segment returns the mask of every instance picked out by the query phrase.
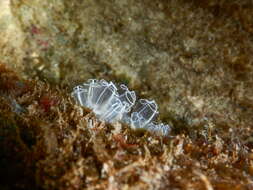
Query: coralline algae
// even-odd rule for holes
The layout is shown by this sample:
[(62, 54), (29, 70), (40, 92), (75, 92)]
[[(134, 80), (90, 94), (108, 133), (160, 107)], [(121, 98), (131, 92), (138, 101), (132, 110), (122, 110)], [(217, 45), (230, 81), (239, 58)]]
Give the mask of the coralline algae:
[(80, 105), (87, 107), (93, 110), (95, 114), (99, 119), (107, 122), (112, 123), (119, 121), (130, 125), (134, 129), (139, 130), (144, 129), (159, 135), (168, 136), (171, 130), (169, 125), (162, 124), (158, 124), (154, 123), (155, 120), (158, 114), (158, 105), (154, 100), (140, 99), (136, 102), (136, 95), (134, 91), (130, 91), (125, 85), (115, 85), (112, 81), (108, 82), (104, 80), (89, 79), (88, 82), (77, 86), (73, 89), (72, 96)]

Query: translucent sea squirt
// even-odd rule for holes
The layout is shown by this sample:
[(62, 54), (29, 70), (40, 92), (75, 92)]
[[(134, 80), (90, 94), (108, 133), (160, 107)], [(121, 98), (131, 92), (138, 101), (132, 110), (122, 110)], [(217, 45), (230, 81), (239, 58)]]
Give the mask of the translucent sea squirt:
[(88, 82), (77, 86), (73, 89), (72, 96), (80, 105), (87, 107), (93, 110), (96, 116), (101, 120), (111, 123), (118, 121), (129, 124), (133, 129), (144, 129), (161, 136), (168, 136), (171, 129), (169, 125), (162, 124), (155, 124), (154, 121), (158, 114), (158, 106), (154, 100), (140, 99), (135, 105), (136, 99), (136, 95), (134, 91), (130, 91), (124, 84), (116, 85), (112, 82), (108, 82), (104, 80), (89, 79)]
[(158, 113), (158, 107), (155, 101), (151, 101), (144, 99), (140, 99), (137, 103), (131, 115), (130, 124), (133, 128), (139, 129), (144, 128), (148, 125), (147, 124), (154, 120)]

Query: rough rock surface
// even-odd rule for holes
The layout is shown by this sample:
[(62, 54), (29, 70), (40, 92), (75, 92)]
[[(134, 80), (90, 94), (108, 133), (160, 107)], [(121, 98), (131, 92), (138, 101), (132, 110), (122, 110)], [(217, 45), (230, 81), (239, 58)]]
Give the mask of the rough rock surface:
[[(175, 134), (184, 135), (192, 141), (196, 141), (201, 138), (213, 145), (209, 140), (222, 139), (223, 143), (231, 141), (238, 144), (241, 153), (246, 148), (248, 152), (253, 148), (252, 131), (253, 125), (253, 46), (253, 4), (251, 0), (239, 1), (240, 0), (227, 1), (209, 0), (205, 1), (195, 0), (174, 0), (170, 1), (160, 0), (135, 1), (131, 0), (104, 1), (98, 0), (77, 1), (57, 0), (29, 0), (25, 1), (15, 0), (5, 0), (0, 2), (0, 54), (1, 62), (17, 70), (18, 74), (25, 78), (35, 78), (70, 89), (75, 85), (90, 78), (104, 78), (126, 83), (142, 97), (155, 99), (159, 103), (160, 111), (160, 119), (172, 125)], [(206, 178), (199, 173), (200, 177), (204, 182)], [(225, 150), (229, 150), (228, 146)]]
[(42, 81), (25, 80), (21, 79), (13, 72), (0, 63), (0, 169), (0, 189), (57, 189), (61, 190), (102, 189), (169, 189), (220, 189), (224, 190), (239, 189), (253, 189), (252, 181), (253, 169), (252, 163), (253, 155), (249, 144), (243, 144), (233, 131), (228, 137), (209, 131), (205, 134), (197, 133), (197, 138), (192, 138), (186, 134), (177, 135), (170, 138), (163, 138), (147, 133), (136, 133), (127, 126), (118, 123), (111, 125), (98, 121), (92, 112), (74, 104), (68, 93), (64, 90), (52, 87)]
[(132, 88), (139, 90), (139, 95), (154, 98), (159, 102), (162, 118), (168, 120), (180, 120), (189, 127), (204, 125), (209, 121), (221, 126), (246, 128), (252, 126), (252, 107), (253, 85), (252, 54), (253, 50), (251, 37), (252, 33), (252, 1), (236, 1), (230, 2), (208, 1), (207, 5), (199, 1), (145, 1), (130, 1), (126, 0), (112, 1), (92, 1), (74, 2), (57, 0), (53, 1), (30, 0), (24, 2), (13, 0), (11, 4), (12, 16), (17, 22), (18, 28), (18, 33), (24, 41), (22, 48), (26, 54), (22, 63), (25, 67), (26, 74), (45, 78), (50, 81), (60, 83), (71, 87), (75, 84), (84, 81), (89, 78), (108, 78), (129, 83)]

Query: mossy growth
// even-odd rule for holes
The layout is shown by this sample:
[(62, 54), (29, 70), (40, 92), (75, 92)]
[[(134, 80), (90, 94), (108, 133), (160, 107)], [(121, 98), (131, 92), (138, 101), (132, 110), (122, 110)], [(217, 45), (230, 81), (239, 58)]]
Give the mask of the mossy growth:
[[(24, 80), (3, 65), (0, 65), (0, 150), (0, 165), (2, 169), (0, 173), (0, 189), (7, 189), (79, 189), (186, 189), (190, 187), (194, 189), (251, 189), (253, 185), (249, 183), (253, 172), (252, 160), (253, 156), (248, 147), (238, 140), (223, 137), (213, 131), (207, 134), (212, 138), (207, 138), (201, 133), (196, 139), (183, 132), (169, 138), (158, 137), (146, 132), (135, 133), (127, 126), (120, 123), (110, 124), (99, 121), (91, 111), (75, 104), (67, 91), (40, 81)], [(24, 112), (15, 111), (15, 106), (20, 106)]]

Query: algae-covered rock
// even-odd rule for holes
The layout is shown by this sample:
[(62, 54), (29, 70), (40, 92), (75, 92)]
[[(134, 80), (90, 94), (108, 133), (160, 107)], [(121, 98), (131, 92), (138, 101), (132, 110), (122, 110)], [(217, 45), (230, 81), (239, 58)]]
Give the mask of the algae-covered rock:
[[(98, 121), (90, 111), (76, 105), (66, 91), (52, 86), (44, 82), (31, 80), (25, 80), (19, 77), (12, 71), (0, 64), (0, 164), (1, 168), (0, 175), (0, 189), (57, 189), (61, 190), (68, 189), (72, 190), (91, 189), (186, 189), (190, 187), (194, 189), (249, 189), (253, 187), (251, 182), (252, 170), (252, 152), (249, 150), (250, 146), (242, 143), (241, 139), (237, 139), (235, 133), (231, 133), (231, 139), (210, 132), (205, 136), (199, 132), (198, 138), (193, 139), (186, 134), (182, 134), (163, 139), (148, 133), (136, 133), (120, 123), (109, 124)], [(16, 109), (17, 105), (23, 111)]]
[(54, 83), (60, 83), (71, 87), (75, 84), (91, 78), (108, 78), (127, 83), (133, 88), (139, 90), (139, 95), (158, 99), (161, 110), (161, 118), (173, 122), (176, 128), (180, 125), (185, 124), (190, 127), (206, 125), (210, 122), (220, 126), (247, 128), (252, 122), (252, 107), (251, 98), (253, 94), (252, 81), (252, 45), (250, 37), (252, 30), (250, 19), (252, 15), (252, 2), (225, 2), (209, 1), (205, 5), (198, 1), (173, 1), (165, 2), (160, 0), (143, 2), (122, 0), (116, 1), (87, 1), (77, 2), (57, 0), (53, 1), (29, 0), (24, 2), (13, 0), (9, 6), (12, 11), (11, 16), (16, 22), (25, 44), (22, 48), (26, 54), (24, 61), (25, 71), (29, 76), (38, 76)]
[[(51, 119), (63, 112), (65, 117), (72, 117), (63, 111), (50, 113), (51, 109), (58, 109), (59, 100), (57, 92), (50, 94), (53, 87), (68, 97), (72, 87), (91, 78), (108, 79), (127, 84), (140, 97), (155, 99), (158, 103), (160, 110), (160, 119), (173, 126), (173, 133), (181, 137), (173, 139), (177, 150), (169, 154), (182, 155), (183, 162), (178, 156), (178, 168), (185, 167), (188, 159), (193, 170), (172, 172), (174, 165), (171, 160), (168, 167), (161, 162), (153, 164), (160, 155), (149, 162), (147, 172), (140, 176), (138, 171), (132, 171), (135, 167), (146, 168), (141, 157), (138, 163), (134, 163), (134, 158), (126, 154), (126, 169), (121, 168), (125, 179), (115, 175), (118, 162), (112, 161), (99, 163), (97, 156), (85, 159), (82, 154), (62, 171), (50, 169), (50, 161), (38, 161), (46, 171), (38, 169), (38, 184), (46, 188), (52, 187), (47, 182), (54, 187), (62, 182), (52, 178), (48, 179), (40, 178), (56, 171), (56, 176), (66, 175), (60, 178), (72, 188), (95, 187), (97, 183), (112, 188), (131, 188), (132, 181), (141, 180), (132, 187), (147, 188), (155, 188), (155, 184), (161, 184), (159, 187), (192, 188), (196, 187), (210, 189), (235, 188), (240, 189), (250, 182), (247, 175), (252, 173), (251, 161), (253, 110), (253, 65), (252, 60), (253, 4), (251, 0), (240, 1), (194, 0), (174, 0), (170, 1), (158, 0), (137, 1), (131, 0), (104, 1), (96, 0), (77, 1), (57, 0), (2, 0), (0, 4), (0, 62), (17, 72), (12, 81), (9, 77), (11, 72), (2, 71), (7, 78), (1, 78), (3, 109), (2, 118), (6, 119), (15, 115), (33, 113), (37, 120), (32, 126), (41, 126), (35, 136), (45, 137), (51, 144), (41, 149), (51, 156), (44, 160), (51, 159), (54, 146), (60, 146), (61, 142), (51, 130)], [(147, 186), (141, 184), (148, 181), (146, 177), (159, 171), (164, 175), (153, 178)], [(41, 81), (32, 87), (24, 82), (20, 82), (23, 78)], [(90, 165), (85, 171), (92, 171), (91, 178), (81, 169), (83, 163)], [(225, 175), (229, 179), (238, 179), (238, 186), (228, 181), (221, 182)], [(246, 178), (241, 179), (231, 173), (247, 172)], [(19, 125), (14, 117), (3, 126)], [(49, 121), (40, 121), (43, 112), (48, 112)], [(20, 96), (30, 90), (24, 101), (11, 96)], [(75, 177), (80, 170), (88, 181), (82, 182), (83, 178)], [(175, 177), (187, 171), (190, 173), (184, 179)], [(50, 93), (37, 91), (32, 88), (40, 89), (44, 88), (49, 89)], [(60, 159), (63, 163), (72, 160), (65, 157)], [(126, 147), (122, 138), (117, 136), (117, 140)], [(194, 176), (201, 180), (195, 183), (191, 181)], [(31, 132), (21, 127), (24, 135)], [(208, 164), (200, 162), (201, 158), (208, 160)], [(203, 167), (209, 167), (210, 171), (205, 173)], [(61, 123), (73, 123), (67, 119)], [(164, 151), (170, 151), (168, 143)], [(30, 96), (35, 102), (28, 102)], [(226, 163), (232, 168), (225, 168)], [(216, 184), (215, 175), (219, 178)], [(146, 150), (145, 143), (141, 147)], [(122, 152), (115, 154), (120, 157)], [(86, 139), (83, 144), (90, 142)], [(111, 141), (105, 146), (111, 145)], [(34, 100), (35, 96), (40, 99)], [(217, 173), (213, 174), (212, 169)], [(92, 135), (87, 138), (92, 139)]]

